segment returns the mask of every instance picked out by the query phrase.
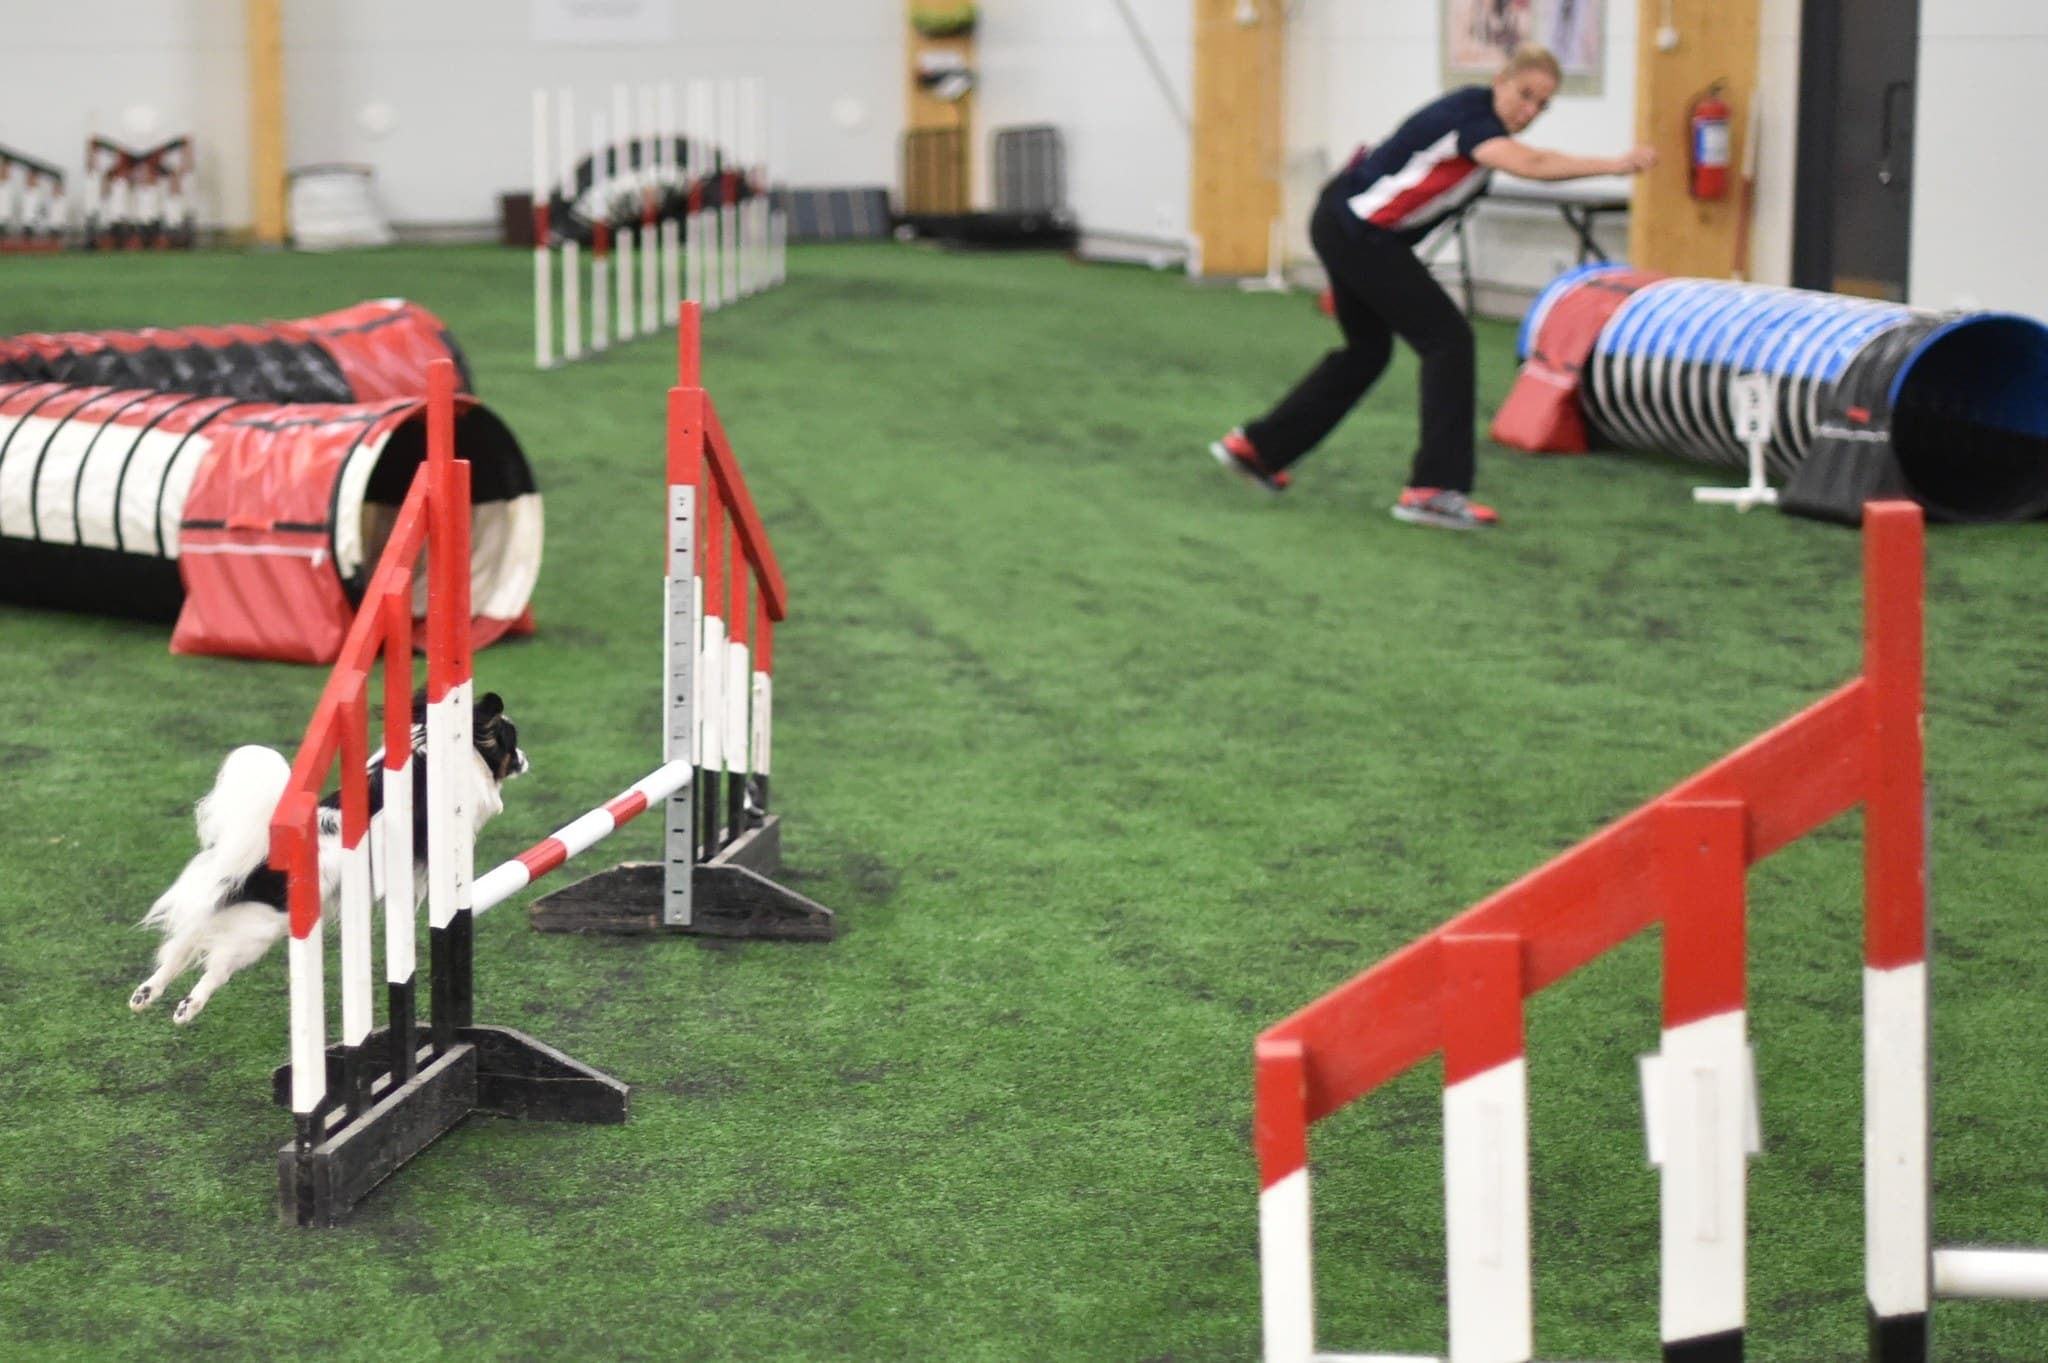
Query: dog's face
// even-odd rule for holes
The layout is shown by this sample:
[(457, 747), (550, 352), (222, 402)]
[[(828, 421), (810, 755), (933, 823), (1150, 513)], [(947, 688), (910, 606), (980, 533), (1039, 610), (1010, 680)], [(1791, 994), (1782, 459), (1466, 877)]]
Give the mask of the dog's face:
[[(472, 737), (475, 750), (494, 780), (500, 784), (528, 770), (528, 763), (518, 743), (518, 729), (506, 714), (502, 699), (496, 692), (487, 692), (472, 706)], [(422, 688), (414, 692), (412, 707), (415, 749), (422, 753), (427, 712), (426, 691)]]
[(517, 728), (505, 713), (502, 700), (496, 692), (487, 692), (473, 706), (473, 738), (476, 752), (494, 778), (501, 783), (525, 772), (529, 767), (519, 746)]

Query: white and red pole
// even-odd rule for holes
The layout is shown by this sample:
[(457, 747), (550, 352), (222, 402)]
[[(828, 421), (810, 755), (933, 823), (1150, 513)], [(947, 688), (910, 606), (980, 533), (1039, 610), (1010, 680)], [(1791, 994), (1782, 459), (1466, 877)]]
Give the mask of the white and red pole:
[(604, 352), (609, 347), (609, 278), (611, 233), (610, 204), (613, 185), (611, 152), (604, 113), (600, 109), (592, 118), (592, 202), (593, 244), (591, 275), (591, 308), (590, 349), (594, 352)]
[(1870, 690), (1868, 787), (1865, 797), (1864, 1129), (1866, 1279), (1873, 1363), (1925, 1363), (1933, 1260), (1931, 1241), (1930, 1107), (1926, 796), (1922, 729), (1924, 672), (1922, 512), (1908, 502), (1870, 503), (1864, 511), (1865, 623), (1864, 675)]
[(558, 93), (559, 179), (566, 214), (572, 221), (566, 222), (560, 248), (561, 254), (563, 359), (567, 361), (580, 358), (584, 350), (581, 299), (581, 248), (573, 230), (573, 210), (578, 198), (574, 104), (573, 89), (563, 86)]
[(534, 338), (536, 368), (545, 369), (554, 365), (548, 175), (550, 159), (548, 153), (550, 124), (547, 92), (543, 89), (534, 89), (532, 99), (533, 127), (532, 179)]

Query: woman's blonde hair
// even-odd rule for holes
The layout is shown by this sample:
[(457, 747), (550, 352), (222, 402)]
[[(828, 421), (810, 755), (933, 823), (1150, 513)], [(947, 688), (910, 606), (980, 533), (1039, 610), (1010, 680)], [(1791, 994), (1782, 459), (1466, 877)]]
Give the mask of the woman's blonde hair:
[(1505, 78), (1531, 70), (1541, 71), (1549, 76), (1553, 82), (1562, 83), (1563, 75), (1559, 61), (1547, 47), (1535, 42), (1524, 42), (1515, 49), (1499, 72), (1500, 77)]

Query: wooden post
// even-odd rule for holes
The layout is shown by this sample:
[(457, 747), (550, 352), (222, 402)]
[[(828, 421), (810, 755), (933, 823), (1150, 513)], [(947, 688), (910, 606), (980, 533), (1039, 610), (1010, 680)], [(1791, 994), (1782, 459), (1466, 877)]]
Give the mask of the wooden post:
[(284, 97), (281, 0), (245, 0), (248, 73), (250, 191), (253, 238), (259, 246), (283, 245), (286, 234), (285, 102)]
[[(1630, 214), (1629, 261), (1635, 267), (1691, 277), (1723, 279), (1731, 276), (1736, 258), (1737, 224), (1741, 210), (1740, 157), (1756, 87), (1759, 43), (1759, 0), (1638, 0), (1638, 44), (1636, 98), (1636, 141), (1657, 147), (1661, 164), (1636, 180)], [(1713, 201), (1698, 201), (1689, 196), (1689, 110), (1694, 99), (1718, 80), (1732, 112), (1729, 130), (1731, 163), (1726, 197)], [(1657, 36), (1668, 22), (1677, 45), (1661, 51)]]
[(926, 36), (911, 21), (917, 13), (956, 8), (956, 0), (906, 0), (906, 84), (905, 129), (915, 143), (916, 134), (956, 134), (958, 157), (941, 156), (949, 141), (938, 137), (920, 154), (907, 145), (903, 164), (905, 208), (912, 213), (963, 214), (971, 210), (974, 156), (972, 111), (974, 95), (972, 90), (957, 100), (942, 99), (920, 83), (920, 76), (925, 60), (957, 60), (970, 73), (977, 71), (973, 30), (948, 36)]
[(1281, 0), (1194, 0), (1194, 108), (1192, 118), (1190, 231), (1200, 244), (1202, 274), (1251, 276), (1268, 272), (1273, 220), (1282, 212), (1282, 177), (1285, 158), (1282, 105), (1285, 22)]

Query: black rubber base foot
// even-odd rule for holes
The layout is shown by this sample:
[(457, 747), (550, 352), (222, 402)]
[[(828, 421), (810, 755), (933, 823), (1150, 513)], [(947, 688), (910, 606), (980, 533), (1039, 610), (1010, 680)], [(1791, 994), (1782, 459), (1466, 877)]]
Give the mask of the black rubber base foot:
[[(406, 1083), (393, 1081), (388, 1031), (375, 1031), (358, 1051), (357, 1064), (375, 1072), (368, 1106), (353, 1117), (340, 1107), (318, 1118), (319, 1139), (305, 1149), (296, 1140), (279, 1149), (279, 1211), (285, 1223), (305, 1227), (337, 1226), (371, 1190), (466, 1117), (477, 1112), (521, 1119), (617, 1124), (628, 1120), (629, 1086), (519, 1032), (503, 1027), (475, 1026), (456, 1029), (456, 1043), (437, 1056), (424, 1045), (415, 1053), (417, 1072)], [(327, 1091), (341, 1096), (349, 1057), (338, 1045), (327, 1053)], [(290, 1105), (291, 1067), (282, 1065), (273, 1074), (273, 1095), (282, 1105)]]
[(726, 938), (785, 940), (831, 940), (837, 933), (833, 911), (770, 878), (780, 868), (780, 817), (770, 814), (760, 826), (748, 830), (711, 860), (693, 867), (691, 924), (679, 926), (663, 923), (664, 869), (660, 862), (627, 863), (580, 880), (533, 901), (529, 907), (531, 926), (539, 931), (587, 934), (649, 934), (678, 933)]

